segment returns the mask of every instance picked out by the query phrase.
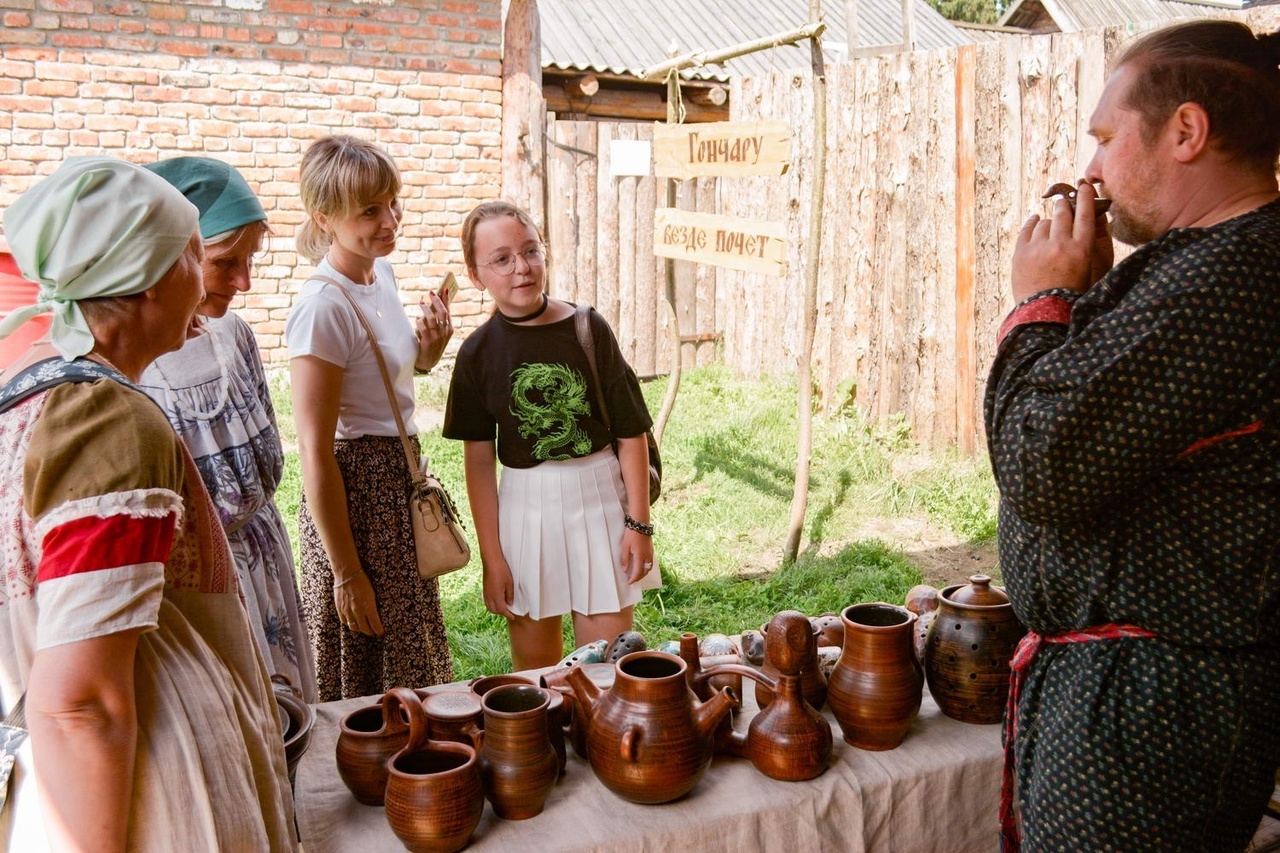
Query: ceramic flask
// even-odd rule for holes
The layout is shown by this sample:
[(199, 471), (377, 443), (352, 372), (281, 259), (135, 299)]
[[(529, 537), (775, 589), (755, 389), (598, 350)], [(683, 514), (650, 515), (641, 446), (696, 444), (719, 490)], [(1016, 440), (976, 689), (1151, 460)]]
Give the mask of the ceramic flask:
[(500, 818), (514, 821), (530, 818), (540, 814), (559, 775), (559, 761), (548, 735), (548, 710), (551, 694), (545, 689), (529, 684), (510, 684), (497, 687), (485, 693), (481, 700), (485, 719), (483, 745), (480, 751), (480, 771), (485, 793)]
[(385, 809), (389, 826), (407, 849), (416, 853), (452, 853), (467, 846), (483, 812), (484, 796), (476, 753), (472, 747), (463, 743), (429, 740), (427, 717), (421, 707), (409, 713), (409, 736), (405, 747), (386, 762), (388, 778), (385, 793)]
[(939, 593), (937, 611), (924, 643), (924, 669), (931, 694), (945, 715), (967, 723), (989, 724), (1001, 722), (1006, 704), (1012, 655), (1026, 631), (1017, 618), (1007, 595), (1002, 589), (992, 586), (990, 576), (974, 575), (968, 584), (959, 584), (947, 587)]
[(372, 806), (383, 806), (387, 776), (386, 763), (389, 758), (404, 747), (409, 737), (408, 715), (415, 709), (421, 711), (421, 704), (416, 694), (407, 688), (395, 688), (383, 696), (379, 704), (355, 710), (342, 718), (336, 748), (336, 758), (339, 775), (359, 803)]
[(716, 691), (708, 701), (699, 702), (686, 682), (686, 665), (680, 657), (657, 651), (641, 651), (626, 655), (617, 663), (614, 684), (603, 692), (582, 668), (572, 668), (567, 680), (574, 692), (575, 713), (586, 723), (589, 761), (599, 780), (617, 795), (633, 802), (651, 804), (672, 801), (687, 794), (698, 782), (711, 761), (713, 734), (736, 700), (727, 691)]
[(816, 641), (810, 620), (799, 611), (782, 611), (770, 622), (766, 634), (766, 658), (778, 674), (772, 678), (741, 665), (725, 665), (709, 668), (697, 677), (700, 682), (723, 672), (736, 672), (770, 688), (773, 701), (752, 718), (745, 736), (734, 732), (726, 745), (731, 753), (747, 757), (758, 771), (771, 778), (787, 781), (800, 781), (816, 777), (826, 770), (832, 753), (833, 739), (830, 723), (804, 698), (801, 687), (803, 666), (812, 656)]
[(841, 614), (845, 627), (843, 650), (828, 685), (828, 701), (842, 730), (844, 740), (855, 747), (868, 750), (889, 750), (900, 744), (918, 712), (922, 700), (923, 674), (913, 649), (913, 633), (916, 615), (901, 607), (884, 603), (869, 603), (847, 606)]

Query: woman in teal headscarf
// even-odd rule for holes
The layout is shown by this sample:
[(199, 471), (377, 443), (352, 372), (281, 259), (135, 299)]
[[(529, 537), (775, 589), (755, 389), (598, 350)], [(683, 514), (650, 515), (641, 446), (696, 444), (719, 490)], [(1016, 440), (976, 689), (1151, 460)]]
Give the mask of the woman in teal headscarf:
[(139, 386), (159, 404), (194, 456), (228, 538), (258, 646), (272, 675), (285, 676), (309, 704), (316, 701), (315, 665), (300, 604), (289, 537), (273, 498), (284, 470), (284, 456), (265, 372), (250, 324), (229, 309), (232, 302), (250, 289), (254, 258), (261, 252), (268, 230), (265, 211), (239, 171), (221, 161), (200, 157), (180, 157), (145, 166), (175, 186), (200, 211), (199, 227), (206, 251), (202, 269), (206, 296), (196, 310), (199, 320), (182, 349), (159, 357), (144, 373)]
[(0, 617), (0, 695), (6, 714), (24, 703), (29, 736), (20, 747), (0, 847), (17, 850), (288, 850), (293, 848), (292, 809), (279, 718), (265, 667), (254, 645), (225, 539), (195, 464), (159, 409), (133, 385), (155, 358), (184, 344), (203, 296), (197, 210), (173, 186), (142, 168), (110, 157), (72, 158), (21, 196), (3, 215), (6, 237), (24, 276), (40, 285), (39, 302), (5, 320), (0, 336), (41, 311), (53, 311), (49, 339), (35, 343), (0, 379)]

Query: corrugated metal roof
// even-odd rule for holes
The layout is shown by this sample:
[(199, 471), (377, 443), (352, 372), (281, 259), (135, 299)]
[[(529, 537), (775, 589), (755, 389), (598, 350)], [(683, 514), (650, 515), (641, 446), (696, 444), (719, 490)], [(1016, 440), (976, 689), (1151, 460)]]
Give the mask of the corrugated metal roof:
[[(808, 0), (537, 0), (541, 24), (542, 66), (632, 75), (668, 59), (673, 41), (680, 56), (695, 50), (716, 51), (742, 43), (796, 29), (808, 22)], [(784, 46), (730, 60), (726, 65), (691, 69), (682, 76), (697, 79), (727, 80), (731, 76), (758, 76), (773, 70), (809, 67), (808, 45)], [(859, 48), (901, 44), (901, 0), (858, 0)], [(917, 49), (929, 49), (967, 44), (974, 40), (951, 25), (923, 0), (913, 0)], [(825, 52), (832, 61), (843, 57), (846, 42), (844, 0), (824, 0), (822, 7), (827, 28), (822, 37)]]
[(1076, 32), (1088, 29), (1145, 22), (1197, 17), (1237, 17), (1244, 4), (1238, 0), (1220, 0), (1216, 2), (1179, 2), (1175, 0), (1017, 0), (1007, 11), (1000, 21), (1000, 25), (1016, 27), (1030, 26), (1046, 12), (1062, 32)]

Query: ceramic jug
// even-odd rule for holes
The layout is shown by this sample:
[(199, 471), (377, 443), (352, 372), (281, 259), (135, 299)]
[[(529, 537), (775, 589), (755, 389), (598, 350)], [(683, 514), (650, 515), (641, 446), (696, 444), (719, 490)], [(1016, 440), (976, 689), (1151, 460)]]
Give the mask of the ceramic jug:
[(697, 700), (686, 682), (686, 664), (679, 657), (653, 650), (630, 653), (617, 662), (614, 684), (603, 692), (581, 668), (572, 668), (567, 681), (574, 693), (575, 714), (586, 724), (589, 761), (599, 780), (618, 796), (636, 803), (662, 803), (680, 798), (695, 786), (711, 761), (713, 733), (728, 714), (735, 699), (725, 691), (718, 691), (704, 703)]
[(385, 791), (385, 810), (389, 825), (407, 849), (416, 853), (452, 853), (467, 846), (483, 812), (484, 796), (476, 753), (472, 747), (463, 743), (429, 740), (425, 716), (411, 713), (407, 745), (387, 762), (388, 778)]
[(889, 750), (899, 745), (917, 714), (922, 700), (923, 675), (913, 649), (913, 630), (917, 616), (904, 608), (884, 603), (850, 605), (841, 612), (845, 633), (843, 650), (828, 685), (828, 701), (842, 730), (844, 740), (855, 747), (868, 750)]
[(549, 691), (531, 684), (498, 686), (485, 693), (481, 700), (485, 719), (483, 743), (479, 758), (481, 777), (486, 795), (500, 818), (511, 820), (527, 819), (540, 814), (559, 775), (559, 761), (549, 738), (547, 712), (550, 702)]
[(340, 777), (357, 800), (364, 805), (383, 806), (387, 778), (386, 764), (389, 758), (404, 747), (409, 738), (409, 721), (415, 715), (421, 716), (425, 728), (425, 713), (416, 694), (407, 688), (395, 688), (384, 695), (379, 704), (352, 711), (341, 720), (336, 749), (337, 765)]
[(1002, 720), (1007, 698), (1010, 673), (1009, 665), (1016, 648), (1026, 631), (1018, 620), (1004, 590), (991, 585), (991, 577), (975, 574), (968, 584), (949, 585), (939, 593), (936, 615), (925, 641), (924, 668), (931, 694), (944, 714), (963, 722), (985, 724), (998, 723)]
[(697, 677), (700, 683), (723, 672), (735, 672), (757, 682), (757, 692), (762, 684), (769, 687), (773, 701), (753, 717), (745, 736), (735, 731), (727, 741), (728, 751), (747, 757), (760, 772), (769, 777), (785, 781), (799, 781), (816, 777), (826, 770), (833, 746), (831, 726), (824, 717), (805, 700), (801, 688), (801, 669), (812, 657), (816, 639), (810, 620), (798, 611), (782, 611), (770, 621), (766, 635), (766, 660), (778, 674), (771, 678), (748, 667), (737, 665), (711, 666)]

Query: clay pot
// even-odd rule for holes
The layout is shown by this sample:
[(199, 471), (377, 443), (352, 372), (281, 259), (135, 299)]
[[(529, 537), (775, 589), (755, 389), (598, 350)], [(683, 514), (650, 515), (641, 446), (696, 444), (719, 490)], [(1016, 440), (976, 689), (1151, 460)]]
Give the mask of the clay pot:
[(533, 684), (499, 686), (487, 692), (482, 698), (485, 720), (484, 738), (479, 759), (480, 772), (485, 794), (499, 817), (509, 820), (523, 820), (540, 814), (559, 774), (559, 762), (548, 735), (547, 709), (550, 703), (550, 692)]
[(476, 752), (466, 744), (429, 739), (424, 715), (410, 714), (408, 742), (387, 763), (388, 779), (385, 792), (385, 807), (387, 819), (393, 831), (408, 850), (424, 853), (451, 853), (466, 847), (483, 813), (484, 797)]
[(829, 685), (828, 698), (846, 742), (861, 749), (886, 750), (899, 746), (919, 709), (922, 697), (923, 676), (912, 647), (912, 635), (917, 616), (904, 608), (884, 603), (850, 605), (842, 613), (845, 629), (845, 644)]
[[(704, 643), (700, 643), (696, 634), (688, 632), (682, 634), (679, 643), (679, 656), (686, 664), (686, 681), (699, 700), (707, 701), (716, 690), (730, 689), (735, 697), (740, 698), (742, 694), (742, 679), (740, 675), (724, 670), (718, 675), (705, 679), (697, 678), (704, 668), (721, 667), (727, 664), (739, 664), (743, 662), (740, 656), (732, 653), (709, 656), (703, 654)], [(731, 721), (727, 717), (722, 726), (732, 727)], [(740, 708), (740, 702), (735, 705), (734, 710)]]
[(800, 669), (811, 658), (816, 640), (810, 621), (799, 611), (783, 611), (773, 618), (766, 633), (766, 659), (779, 674), (773, 680), (747, 667), (735, 666), (709, 668), (699, 677), (700, 682), (722, 670), (738, 671), (743, 675), (769, 687), (774, 700), (753, 718), (744, 737), (735, 733), (729, 741), (732, 753), (746, 756), (760, 772), (769, 777), (785, 781), (798, 781), (814, 778), (826, 770), (832, 752), (833, 740), (830, 723), (804, 699), (800, 685)]
[(632, 653), (619, 660), (613, 685), (607, 692), (600, 690), (584, 670), (576, 668), (567, 676), (575, 697), (575, 714), (587, 724), (588, 756), (593, 770), (604, 785), (620, 797), (638, 803), (664, 803), (683, 796), (697, 784), (712, 758), (712, 735), (730, 711), (735, 698), (724, 691), (716, 691), (706, 702), (699, 702), (686, 683), (686, 664), (679, 658), (656, 650)]
[(827, 613), (809, 619), (815, 630), (818, 647), (843, 647), (844, 628), (839, 614)]
[(921, 617), (930, 612), (936, 611), (939, 604), (939, 591), (933, 586), (926, 584), (920, 584), (908, 591), (905, 600), (906, 609)]
[(429, 733), (433, 741), (446, 741), (465, 744), (478, 751), (481, 747), (483, 738), (483, 712), (480, 697), (469, 691), (454, 690), (428, 694), (422, 701), (429, 723)]
[[(815, 641), (807, 659), (803, 662), (800, 673), (801, 690), (806, 701), (817, 710), (821, 710), (827, 702), (828, 685), (819, 663), (817, 655), (817, 644)], [(772, 681), (776, 679), (779, 673), (770, 661), (767, 652), (769, 623), (760, 628), (765, 640), (766, 654), (760, 671)], [(772, 688), (765, 684), (757, 684), (755, 693), (757, 706), (762, 710), (768, 707), (773, 698)], [(810, 622), (810, 629), (816, 638), (821, 628)]]
[(277, 705), (282, 714), (283, 726), (283, 736), (288, 775), (292, 786), (295, 779), (297, 765), (309, 746), (312, 730), (315, 720), (315, 709), (303, 700), (301, 692), (291, 684), (287, 676), (276, 674), (272, 676), (274, 695)]
[(571, 667), (558, 668), (544, 673), (540, 676), (540, 682), (543, 687), (551, 688), (560, 694), (564, 700), (562, 719), (563, 738), (571, 744), (575, 753), (585, 761), (588, 757), (587, 728), (585, 721), (575, 711), (575, 695), (568, 683), (568, 677), (572, 669), (582, 669), (596, 686), (603, 690), (608, 690), (613, 684), (616, 673), (616, 664), (589, 663)]
[(341, 778), (358, 802), (372, 806), (383, 806), (387, 778), (387, 760), (403, 748), (409, 740), (409, 721), (416, 715), (421, 717), (421, 725), (426, 728), (425, 712), (415, 693), (407, 688), (395, 688), (382, 697), (380, 704), (358, 709), (345, 716), (340, 722), (340, 732), (336, 747), (337, 767)]
[(1009, 663), (1019, 642), (1026, 632), (1014, 613), (1007, 595), (1000, 588), (991, 586), (991, 579), (984, 575), (974, 575), (968, 584), (951, 585), (940, 592), (938, 610), (925, 642), (924, 669), (932, 695), (944, 714), (963, 722), (985, 724), (1001, 722), (1005, 708), (1010, 674)]

